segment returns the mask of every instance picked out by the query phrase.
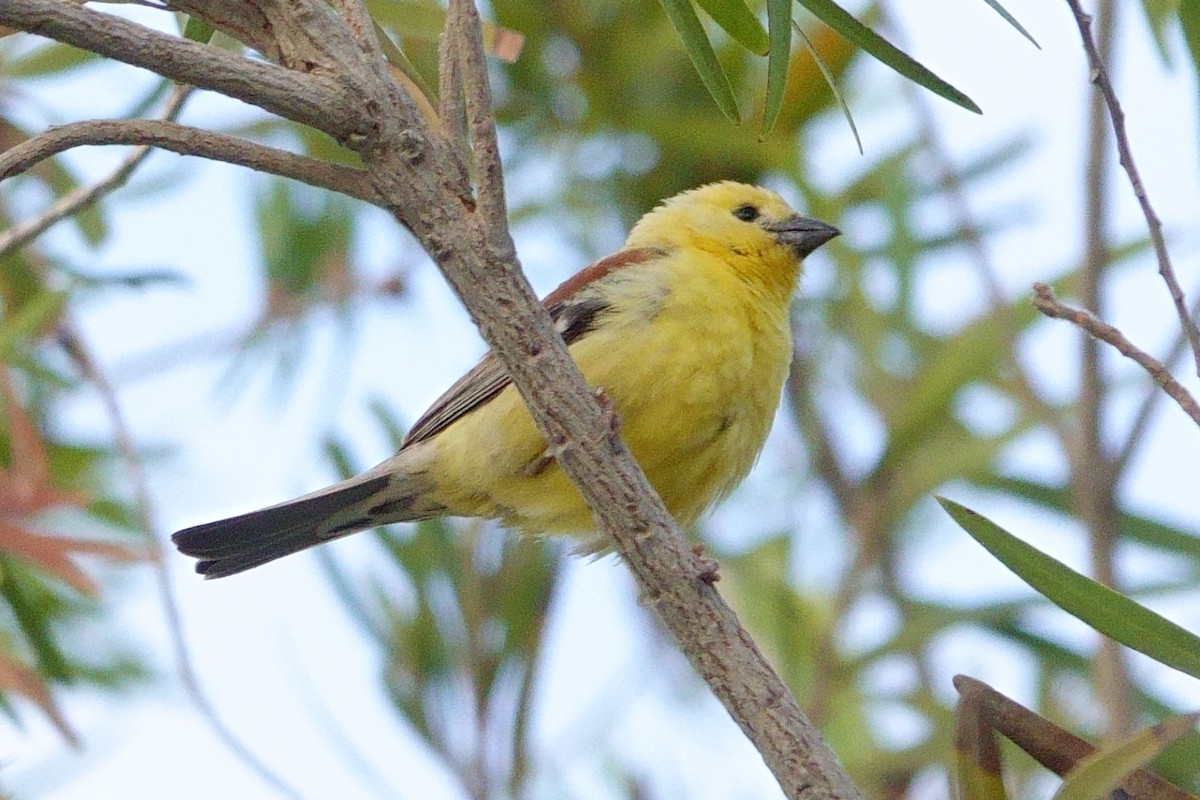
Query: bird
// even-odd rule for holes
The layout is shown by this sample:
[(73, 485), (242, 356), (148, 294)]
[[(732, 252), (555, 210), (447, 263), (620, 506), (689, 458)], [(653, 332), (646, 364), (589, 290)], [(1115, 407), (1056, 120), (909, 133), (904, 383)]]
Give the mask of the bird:
[[(677, 522), (689, 525), (742, 481), (761, 452), (780, 400), (793, 349), (788, 311), (805, 257), (841, 233), (835, 226), (797, 214), (775, 191), (725, 180), (692, 189), (664, 201), (634, 224), (622, 249), (582, 269), (541, 301), (587, 382), (608, 397), (620, 421), (620, 436)], [(607, 550), (581, 495), (561, 469), (498, 358), (490, 352), (418, 417), (395, 455), (359, 475), (278, 505), (178, 531), (171, 539), (183, 554), (197, 558), (196, 571), (207, 578), (226, 577), (349, 534), (383, 525), (446, 516), (490, 518), (527, 535), (580, 535), (593, 553)]]

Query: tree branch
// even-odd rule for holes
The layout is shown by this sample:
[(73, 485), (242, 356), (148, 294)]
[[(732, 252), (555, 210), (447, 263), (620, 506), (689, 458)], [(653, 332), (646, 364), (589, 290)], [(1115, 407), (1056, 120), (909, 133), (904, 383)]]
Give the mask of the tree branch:
[[(124, 185), (132, 174), (153, 150), (149, 145), (140, 145), (132, 150), (116, 169), (103, 179), (91, 185), (79, 187), (60, 198), (42, 213), (29, 220), (0, 233), (0, 258), (23, 246), (58, 222), (76, 214), (92, 205), (103, 197)], [(181, 110), (184, 103), (192, 91), (192, 87), (177, 84), (163, 113), (164, 120), (173, 120)], [(0, 153), (0, 164), (5, 154)]]
[(1200, 406), (1192, 396), (1170, 373), (1161, 363), (1135, 346), (1116, 328), (1101, 321), (1086, 311), (1065, 305), (1058, 301), (1049, 285), (1042, 283), (1034, 283), (1034, 306), (1047, 316), (1066, 320), (1081, 328), (1092, 336), (1113, 346), (1123, 355), (1135, 361), (1145, 369), (1156, 383), (1200, 426)]
[(299, 800), (300, 794), (256, 756), (221, 719), (205, 693), (195, 672), (183, 632), (182, 621), (171, 580), (166, 547), (159, 535), (147, 482), (137, 450), (114, 387), (97, 365), (89, 349), (69, 320), (65, 318), (58, 327), (58, 341), (78, 369), (83, 378), (95, 388), (108, 415), (117, 452), (126, 466), (132, 486), (138, 522), (149, 535), (159, 591), (171, 642), (174, 649), (177, 673), (185, 692), (218, 739), (248, 768), (282, 796)]
[(1125, 116), (1096, 45), (1090, 31), (1090, 16), (1084, 12), (1078, 0), (1067, 0), (1076, 21), (1089, 62), (1092, 82), (1102, 94), (1110, 115), (1120, 162), (1125, 171), (1146, 220), (1152, 245), (1158, 261), (1159, 273), (1166, 283), (1182, 327), (1188, 338), (1196, 365), (1197, 374), (1200, 375), (1200, 329), (1190, 316), (1184, 293), (1175, 275), (1162, 231), (1162, 223), (1153, 209), (1133, 158), (1125, 125)]
[(343, 142), (361, 133), (359, 128), (370, 125), (362, 100), (346, 80), (312, 73), (304, 73), (241, 56), (164, 33), (110, 14), (55, 0), (5, 0), (0, 3), (0, 24), (46, 37), (132, 65), (141, 67), (173, 80), (217, 92), (251, 104), (288, 119), (315, 127)]
[(361, 50), (366, 57), (382, 61), (383, 55), (375, 31), (374, 23), (368, 11), (361, 0), (331, 0), (332, 5), (337, 9)]
[(504, 183), (490, 89), (487, 75), (480, 20), (473, 0), (450, 0), (444, 36), (450, 41), (449, 52), (457, 56), (456, 60), (460, 69), (458, 77), (464, 93), (466, 118), (473, 150), (477, 196), (481, 217), (488, 226), (490, 238), (508, 238)]
[(307, 38), (319, 43), (321, 73), (303, 73), (259, 63), (160, 34), (112, 17), (46, 0), (5, 0), (0, 5), (0, 23), (38, 32), (190, 83), (217, 90), (326, 132), (359, 152), (380, 204), (413, 233), (437, 264), (508, 371), (561, 466), (594, 511), (598, 527), (614, 539), (647, 602), (655, 608), (691, 662), (753, 742), (789, 798), (854, 800), (860, 795), (745, 630), (705, 577), (707, 571), (618, 437), (613, 410), (592, 394), (519, 268), (504, 217), (504, 197), (485, 70), (471, 53), (481, 37), (474, 11), (454, 6), (469, 26), (462, 79), (479, 170), (479, 205), (460, 195), (461, 179), (445, 139), (425, 122), (412, 99), (392, 79), (384, 62), (363, 58), (360, 46), (334, 13), (314, 0), (258, 0), (265, 17), (290, 13), (289, 25), (308, 27)]
[(74, 147), (94, 145), (128, 145), (151, 146), (185, 155), (197, 156), (233, 164), (295, 180), (377, 204), (381, 201), (363, 170), (335, 164), (269, 147), (227, 134), (213, 132), (162, 120), (94, 120), (55, 127), (0, 154), (0, 181), (25, 171), (41, 161)]

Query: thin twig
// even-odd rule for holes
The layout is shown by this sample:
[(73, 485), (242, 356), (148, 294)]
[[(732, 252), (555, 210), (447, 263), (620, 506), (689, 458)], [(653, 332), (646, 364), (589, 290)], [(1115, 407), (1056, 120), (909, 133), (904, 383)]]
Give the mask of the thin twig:
[(69, 321), (65, 320), (59, 324), (58, 341), (86, 380), (94, 386), (110, 419), (115, 446), (129, 473), (139, 524), (149, 534), (161, 602), (175, 655), (177, 672), (184, 690), (217, 737), (240, 761), (283, 796), (300, 799), (302, 795), (257, 758), (221, 719), (207, 697), (193, 668), (191, 658), (183, 632), (181, 616), (171, 580), (166, 547), (159, 535), (147, 482), (138, 453), (114, 388), (95, 362), (90, 350)]
[(1078, 326), (1092, 336), (1113, 346), (1123, 355), (1133, 360), (1143, 367), (1157, 384), (1200, 426), (1200, 406), (1192, 396), (1170, 373), (1161, 363), (1132, 344), (1117, 328), (1099, 320), (1086, 311), (1065, 305), (1058, 301), (1049, 285), (1042, 283), (1034, 283), (1034, 306), (1047, 316), (1066, 320)]
[[(1082, 9), (1079, 0), (1066, 0), (1076, 20), (1091, 69), (1091, 80), (1103, 95), (1111, 119), (1121, 166), (1126, 172), (1147, 223), (1152, 244), (1158, 261), (1159, 273), (1166, 283), (1182, 327), (1187, 335), (1196, 365), (1197, 374), (1200, 375), (1200, 329), (1189, 314), (1184, 293), (1175, 275), (1166, 246), (1161, 221), (1153, 210), (1132, 155), (1125, 124), (1125, 116), (1090, 31), (1090, 16)], [(1094, 187), (1094, 191), (1100, 191), (1100, 187)]]
[(208, 131), (163, 120), (93, 120), (54, 127), (0, 154), (0, 181), (25, 171), (43, 160), (74, 147), (93, 145), (126, 145), (151, 146), (185, 155), (190, 155), (233, 164), (292, 179), (377, 204), (381, 201), (363, 170), (336, 164), (258, 144), (232, 135)]
[(449, 0), (447, 21), (444, 35), (451, 40), (451, 52), (456, 51), (460, 60), (466, 114), (474, 159), (477, 203), (490, 240), (508, 237), (503, 175), (482, 37), (481, 23), (473, 0)]
[[(100, 199), (124, 185), (132, 174), (148, 156), (153, 149), (147, 145), (141, 145), (133, 149), (115, 170), (101, 180), (91, 185), (77, 188), (60, 198), (39, 215), (0, 234), (0, 258), (20, 248), (58, 222), (74, 215), (93, 205)], [(174, 121), (194, 87), (176, 85), (162, 115), (164, 120)]]
[[(1120, 534), (1115, 512), (1117, 484), (1104, 434), (1108, 384), (1099, 340), (1085, 335), (1081, 344), (1080, 387), (1077, 405), (1079, 424), (1074, 436), (1069, 439), (1066, 454), (1070, 463), (1070, 479), (1073, 510), (1086, 524), (1090, 562), (1094, 579), (1120, 592), (1115, 553)], [(1109, 114), (1105, 92), (1094, 92), (1089, 96), (1086, 156), (1083, 181), (1085, 242), (1082, 259), (1080, 295), (1085, 308), (1098, 319), (1107, 316), (1103, 282), (1109, 265), (1108, 220), (1110, 213), (1107, 191), (1111, 166), (1108, 150)], [(1114, 741), (1132, 733), (1136, 716), (1126, 656), (1117, 644), (1107, 637), (1101, 639), (1092, 660), (1092, 680), (1107, 721), (1105, 736)], [(1096, 5), (1096, 39), (1087, 38), (1095, 49), (1093, 65), (1105, 63), (1111, 56), (1118, 4), (1112, 0), (1099, 0)]]
[[(1138, 447), (1144, 440), (1144, 434), (1154, 411), (1164, 395), (1156, 388), (1151, 388), (1147, 393), (1134, 416), (1126, 434), (1124, 442), (1113, 462), (1115, 479), (1119, 480), (1131, 461)], [(1185, 333), (1179, 332), (1163, 362), (1168, 370), (1173, 370), (1188, 349)], [(1191, 315), (1194, 321), (1200, 314), (1200, 301), (1193, 305)]]
[(439, 102), (438, 117), (442, 136), (448, 153), (459, 178), (460, 194), (464, 197), (470, 197), (470, 177), (468, 163), (469, 144), (465, 124), (464, 92), (462, 80), (462, 66), (457, 44), (459, 37), (450, 31), (453, 18), (448, 14), (445, 28), (439, 43), (439, 83), (438, 96)]

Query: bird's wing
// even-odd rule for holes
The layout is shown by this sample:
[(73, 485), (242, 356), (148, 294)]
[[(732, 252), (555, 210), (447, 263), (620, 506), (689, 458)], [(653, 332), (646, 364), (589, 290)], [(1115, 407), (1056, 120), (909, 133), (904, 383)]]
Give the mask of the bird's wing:
[[(573, 276), (544, 298), (543, 304), (554, 321), (556, 328), (568, 346), (584, 336), (593, 329), (598, 319), (609, 306), (603, 299), (585, 292), (586, 288), (617, 270), (661, 257), (665, 251), (652, 247), (624, 249), (590, 265)], [(472, 411), (483, 406), (510, 384), (511, 380), (501, 362), (490, 351), (479, 363), (449, 388), (415, 423), (404, 440), (403, 449), (429, 439)]]

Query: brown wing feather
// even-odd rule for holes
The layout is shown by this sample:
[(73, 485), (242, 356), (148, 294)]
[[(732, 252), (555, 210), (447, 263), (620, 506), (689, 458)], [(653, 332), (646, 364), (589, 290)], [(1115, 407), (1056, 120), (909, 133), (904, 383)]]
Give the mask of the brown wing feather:
[[(503, 365), (489, 352), (479, 363), (449, 388), (413, 425), (403, 443), (403, 449), (431, 438), (464, 416), (487, 403), (511, 383)], [(571, 303), (581, 290), (617, 270), (661, 257), (666, 252), (658, 248), (645, 247), (621, 250), (588, 266), (567, 280), (542, 300), (543, 304), (555, 320), (568, 345), (588, 332), (595, 317), (608, 307), (594, 300)], [(578, 319), (573, 317), (573, 311), (579, 311)]]

